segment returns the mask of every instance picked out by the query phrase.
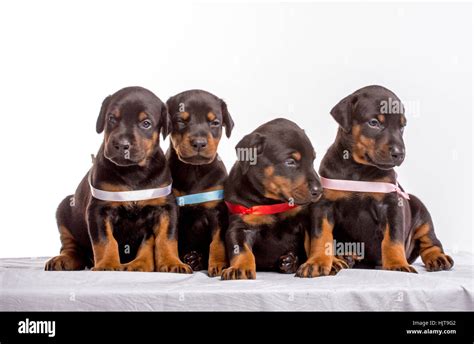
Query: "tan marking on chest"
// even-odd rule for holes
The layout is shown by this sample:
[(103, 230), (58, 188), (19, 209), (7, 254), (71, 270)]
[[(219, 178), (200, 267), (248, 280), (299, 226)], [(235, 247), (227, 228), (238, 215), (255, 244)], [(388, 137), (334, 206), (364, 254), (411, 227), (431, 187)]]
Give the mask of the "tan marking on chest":
[(279, 218), (284, 219), (290, 218), (295, 216), (301, 212), (303, 208), (303, 206), (298, 206), (294, 208), (279, 214)]
[(242, 215), (242, 220), (247, 224), (251, 226), (255, 226), (268, 225), (274, 224), (276, 221), (276, 217), (273, 215), (255, 215), (252, 214), (248, 215)]

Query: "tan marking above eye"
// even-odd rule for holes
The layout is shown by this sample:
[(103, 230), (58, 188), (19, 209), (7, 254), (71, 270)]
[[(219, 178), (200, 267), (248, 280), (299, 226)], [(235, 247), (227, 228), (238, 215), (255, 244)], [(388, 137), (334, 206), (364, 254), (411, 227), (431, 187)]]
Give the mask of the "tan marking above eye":
[(148, 114), (145, 112), (143, 111), (139, 113), (138, 117), (139, 121), (142, 121), (148, 118)]
[(385, 121), (385, 115), (379, 114), (381, 115), (377, 115), (377, 119), (378, 119), (380, 123), (384, 123)]
[(214, 121), (217, 117), (213, 112), (209, 112), (207, 115), (208, 120), (210, 121)]
[(353, 137), (356, 139), (354, 140), (358, 140), (358, 136), (360, 135), (360, 131), (361, 131), (360, 125), (355, 125), (352, 127), (352, 131)]
[(190, 115), (188, 112), (184, 111), (185, 112), (179, 112), (179, 116), (180, 116), (182, 120), (187, 121), (189, 119)]
[(292, 156), (296, 161), (300, 161), (302, 157), (301, 153), (297, 151), (293, 153), (292, 152)]

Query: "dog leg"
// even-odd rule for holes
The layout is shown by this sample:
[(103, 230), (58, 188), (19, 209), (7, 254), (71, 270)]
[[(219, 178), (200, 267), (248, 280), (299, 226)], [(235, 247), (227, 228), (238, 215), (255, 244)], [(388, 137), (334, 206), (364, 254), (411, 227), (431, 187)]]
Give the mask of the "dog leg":
[(230, 267), (222, 271), (222, 276), (220, 277), (224, 280), (249, 279), (256, 279), (256, 266), (255, 257), (252, 252), (249, 246), (245, 242), (242, 247), (238, 246), (238, 252), (234, 251), (233, 256), (230, 261)]
[(400, 271), (416, 273), (416, 270), (408, 263), (405, 252), (405, 248), (401, 241), (395, 239), (391, 237), (390, 230), (390, 226), (391, 225), (387, 224), (384, 233), (384, 235), (381, 246), (382, 252), (382, 266), (384, 270)]
[(416, 221), (413, 226), (412, 236), (409, 247), (409, 261), (413, 261), (420, 255), (427, 271), (433, 271), (448, 270), (453, 267), (454, 263), (453, 259), (444, 253), (442, 245), (436, 236), (432, 220), (428, 211), (424, 204), (416, 196), (411, 195), (409, 203), (411, 209), (412, 221)]
[(86, 266), (86, 262), (80, 249), (76, 241), (70, 231), (64, 226), (60, 224), (59, 228), (60, 238), (62, 245), (59, 255), (50, 259), (45, 265), (45, 270), (50, 271), (60, 271), (83, 270)]
[[(187, 273), (192, 273), (191, 267), (180, 260), (178, 253), (178, 247), (176, 238), (170, 237), (170, 233), (176, 233), (175, 220), (170, 219), (169, 214), (164, 213), (160, 215), (158, 223), (154, 230), (155, 236), (155, 271), (160, 272)], [(170, 229), (174, 229), (171, 232)]]
[(398, 196), (392, 195), (386, 197), (387, 205), (386, 218), (386, 222), (384, 226), (382, 224), (383, 232), (383, 239), (381, 243), (382, 268), (385, 270), (399, 271), (416, 273), (416, 270), (408, 263), (405, 245), (407, 229), (406, 217), (408, 216), (408, 209), (409, 203), (401, 201)]
[[(104, 228), (99, 229), (104, 232), (105, 236), (101, 238), (97, 238), (90, 236), (93, 238), (94, 266), (91, 270), (96, 271), (120, 271), (121, 267), (119, 253), (118, 244), (116, 240), (113, 235), (113, 228), (110, 219), (106, 218), (103, 222), (104, 222)], [(96, 226), (96, 222), (89, 221), (89, 225)]]
[(448, 270), (452, 268), (454, 264), (454, 262), (452, 258), (444, 253), (442, 246), (435, 234), (431, 220), (429, 223), (425, 223), (415, 229), (413, 239), (415, 241), (419, 248), (420, 255), (427, 271), (435, 271)]
[(323, 217), (319, 224), (314, 229), (310, 239), (309, 244), (304, 245), (309, 253), (307, 253), (308, 258), (306, 262), (300, 266), (296, 273), (296, 277), (312, 277), (325, 276), (330, 274), (334, 260), (333, 251), (333, 230), (334, 224), (329, 221), (327, 217)]
[(212, 240), (209, 248), (209, 252), (208, 273), (209, 277), (213, 277), (220, 276), (224, 268), (228, 266), (226, 254), (225, 245), (221, 237), (221, 231), (218, 226), (213, 233)]

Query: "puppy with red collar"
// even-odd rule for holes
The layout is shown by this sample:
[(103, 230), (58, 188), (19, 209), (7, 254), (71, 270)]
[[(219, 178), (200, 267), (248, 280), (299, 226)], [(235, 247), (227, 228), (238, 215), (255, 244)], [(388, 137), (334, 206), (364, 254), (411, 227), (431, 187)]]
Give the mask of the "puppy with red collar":
[(310, 141), (302, 129), (289, 120), (280, 118), (267, 122), (243, 138), (236, 146), (238, 160), (233, 167), (225, 184), (225, 200), (230, 212), (229, 225), (225, 235), (225, 242), (230, 263), (230, 267), (223, 271), (222, 276), (223, 280), (240, 279), (255, 279), (257, 270), (277, 271), (285, 273), (295, 273), (298, 263), (305, 260), (305, 232), (310, 225), (309, 206), (320, 198), (322, 190), (318, 176), (313, 167), (315, 152)]

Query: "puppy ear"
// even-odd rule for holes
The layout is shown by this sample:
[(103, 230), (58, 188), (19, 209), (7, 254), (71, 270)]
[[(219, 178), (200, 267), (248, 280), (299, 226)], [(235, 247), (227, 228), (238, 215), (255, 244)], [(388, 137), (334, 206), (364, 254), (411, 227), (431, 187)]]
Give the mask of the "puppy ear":
[(109, 96), (104, 99), (102, 103), (99, 115), (97, 119), (96, 126), (96, 130), (99, 134), (103, 132), (105, 125), (106, 115), (107, 109), (109, 105), (111, 98), (110, 94)]
[(172, 124), (169, 112), (168, 111), (168, 107), (164, 104), (163, 103), (160, 118), (160, 122), (161, 128), (160, 130), (164, 139), (169, 135), (172, 129)]
[(221, 110), (223, 118), (223, 125), (225, 128), (226, 136), (229, 138), (231, 135), (232, 130), (234, 126), (234, 122), (231, 117), (230, 113), (228, 111), (226, 103), (221, 99), (220, 98), (221, 106)]
[(266, 139), (265, 136), (257, 132), (255, 132), (245, 136), (236, 146), (236, 150), (237, 158), (240, 163), (242, 170), (243, 174), (247, 173), (251, 165), (255, 165), (257, 163), (256, 158), (257, 160), (258, 155), (261, 155), (265, 147), (265, 143)]
[(352, 125), (352, 116), (353, 110), (356, 104), (358, 99), (356, 95), (351, 94), (343, 99), (335, 106), (333, 108), (330, 113), (343, 130), (347, 133), (351, 131)]

